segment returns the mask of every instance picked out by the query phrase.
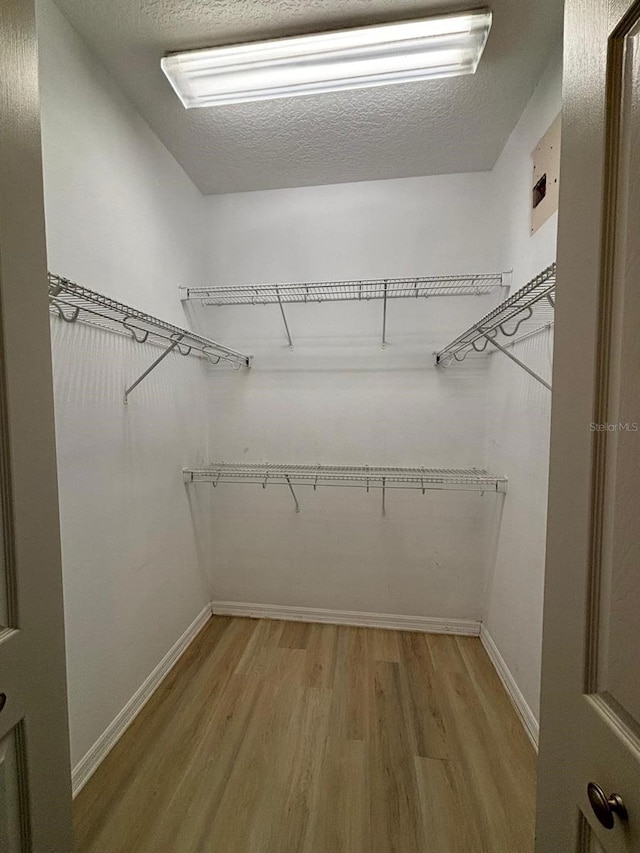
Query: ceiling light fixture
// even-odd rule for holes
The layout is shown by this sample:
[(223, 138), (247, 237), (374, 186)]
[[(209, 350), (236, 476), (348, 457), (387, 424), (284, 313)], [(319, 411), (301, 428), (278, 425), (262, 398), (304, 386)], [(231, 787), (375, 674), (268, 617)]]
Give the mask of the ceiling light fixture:
[(434, 78), (475, 73), (489, 34), (492, 16), (488, 9), (438, 17), (230, 46), (196, 50), (168, 55), (161, 60), (161, 66), (185, 108), (206, 107), (426, 80)]

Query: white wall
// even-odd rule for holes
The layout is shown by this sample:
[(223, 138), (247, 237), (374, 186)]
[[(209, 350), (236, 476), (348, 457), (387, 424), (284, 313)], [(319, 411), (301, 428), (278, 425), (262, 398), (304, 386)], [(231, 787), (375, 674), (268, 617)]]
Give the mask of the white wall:
[[(536, 718), (539, 711), (542, 619), (551, 393), (500, 353), (491, 356), (487, 413), (487, 464), (505, 471), (509, 478), (509, 492), (502, 516), (493, 572), (489, 584), (485, 620), (486, 626)], [(503, 266), (514, 269), (514, 287), (520, 287), (555, 260), (557, 214), (553, 215), (534, 236), (530, 235), (532, 152), (561, 109), (562, 58), (560, 46), (552, 57), (529, 103), (505, 147), (493, 171), (503, 217), (501, 257)], [(549, 381), (551, 377), (552, 333), (547, 331), (513, 346), (512, 352)]]
[[(483, 461), (487, 362), (471, 359), (449, 371), (434, 368), (432, 353), (492, 306), (500, 295), (389, 303), (388, 348), (380, 349), (382, 302), (294, 305), (286, 309), (296, 348), (289, 352), (277, 307), (188, 309), (199, 329), (255, 354), (254, 368), (245, 377), (215, 377), (210, 390), (212, 460), (482, 467)], [(429, 616), (480, 619), (485, 576), (483, 537), (496, 495), (394, 492), (388, 496), (388, 517), (380, 518), (380, 496), (351, 490), (299, 491), (302, 513), (297, 515), (286, 490), (224, 486), (215, 491), (213, 521), (213, 587), (215, 599)], [(208, 197), (205, 201), (211, 248), (208, 281), (230, 283), (386, 277), (499, 269), (500, 250), (489, 174), (478, 173)]]
[[(444, 372), (432, 368), (431, 353), (488, 309), (487, 300), (460, 299), (409, 305), (401, 301), (390, 307), (390, 348), (378, 349), (379, 305), (291, 306), (288, 313), (297, 348), (289, 354), (277, 308), (190, 309), (196, 324), (257, 355), (253, 371), (239, 383), (228, 377), (212, 385), (211, 452), (215, 459), (445, 465), (481, 465), (510, 477), (507, 500), (474, 504), (474, 497), (434, 493), (423, 503), (410, 493), (392, 496), (396, 509), (382, 522), (357, 495), (300, 495), (310, 508), (293, 516), (289, 495), (251, 492), (248, 487), (226, 487), (215, 497), (213, 587), (217, 599), (483, 618), (532, 711), (538, 714), (550, 401), (550, 392), (503, 356), (469, 360)], [(210, 247), (208, 282), (229, 283), (378, 277), (513, 268), (514, 289), (520, 287), (555, 259), (556, 214), (534, 236), (530, 236), (531, 153), (561, 108), (561, 53), (559, 45), (492, 173), (456, 175), (209, 197), (205, 201)], [(548, 378), (552, 367), (550, 331), (517, 345), (513, 352)], [(237, 536), (238, 521), (250, 535)]]
[[(190, 505), (181, 477), (182, 466), (207, 457), (206, 419), (201, 406), (207, 374), (196, 359), (172, 355), (136, 390), (125, 408), (122, 397), (124, 387), (156, 358), (160, 349), (89, 327), (52, 320), (52, 330), (66, 618), (72, 761), (79, 761), (209, 600)], [(42, 121), (48, 256), (50, 270), (172, 321), (185, 322), (176, 294), (177, 282), (196, 282), (202, 275), (202, 242), (198, 215), (199, 193), (122, 95), (49, 0), (38, 3), (41, 68)]]
[(491, 173), (471, 173), (321, 186), (204, 197), (209, 249), (209, 274), (215, 281), (237, 282), (322, 279), (372, 278), (468, 272), (470, 263), (474, 271), (494, 271), (502, 239), (496, 229), (496, 209)]

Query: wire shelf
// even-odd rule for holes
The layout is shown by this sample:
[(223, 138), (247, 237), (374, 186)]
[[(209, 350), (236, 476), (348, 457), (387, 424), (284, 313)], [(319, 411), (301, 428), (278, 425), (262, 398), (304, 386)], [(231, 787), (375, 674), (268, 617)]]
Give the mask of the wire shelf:
[(354, 487), (369, 489), (415, 489), (424, 491), (432, 489), (443, 489), (484, 492), (506, 492), (507, 481), (505, 477), (495, 476), (482, 469), (439, 469), (419, 467), (349, 466), (334, 466), (307, 464), (258, 463), (238, 463), (220, 462), (204, 467), (183, 469), (185, 482), (208, 482), (214, 485), (237, 482), (261, 484), (264, 488), (268, 485), (288, 485)]
[(301, 283), (282, 283), (180, 288), (181, 299), (200, 301), (207, 305), (254, 305), (348, 301), (361, 301), (398, 298), (421, 298), (445, 296), (486, 295), (497, 287), (506, 286), (505, 278), (509, 274), (497, 273), (448, 276), (365, 280), (326, 281)]
[(168, 345), (183, 355), (191, 355), (206, 359), (212, 364), (225, 363), (237, 368), (250, 366), (250, 357), (204, 337), (147, 314), (59, 276), (49, 273), (48, 286), (51, 312), (70, 324), (79, 320), (100, 328), (126, 334), (139, 343), (148, 343)]
[(462, 362), (470, 353), (489, 353), (495, 351), (489, 344), (493, 343), (496, 349), (502, 349), (553, 324), (554, 319), (556, 268), (555, 262), (526, 285), (504, 301), (474, 325), (436, 354), (436, 364), (446, 367), (454, 361)]

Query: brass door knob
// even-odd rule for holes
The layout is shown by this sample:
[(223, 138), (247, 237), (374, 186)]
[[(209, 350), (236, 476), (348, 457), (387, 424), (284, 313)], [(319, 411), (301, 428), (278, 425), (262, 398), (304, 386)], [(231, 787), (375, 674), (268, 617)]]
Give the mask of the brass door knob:
[(628, 816), (626, 808), (621, 798), (618, 794), (614, 793), (607, 797), (601, 787), (595, 783), (589, 782), (587, 790), (589, 801), (596, 817), (605, 829), (612, 829), (614, 825), (614, 816), (616, 815), (622, 820), (626, 820)]

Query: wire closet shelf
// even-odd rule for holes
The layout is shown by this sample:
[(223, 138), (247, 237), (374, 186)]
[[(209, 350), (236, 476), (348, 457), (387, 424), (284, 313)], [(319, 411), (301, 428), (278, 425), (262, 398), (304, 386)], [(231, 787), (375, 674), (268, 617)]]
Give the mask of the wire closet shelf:
[(551, 326), (554, 321), (555, 306), (556, 264), (553, 263), (531, 281), (503, 302), (436, 354), (436, 365), (446, 367), (455, 362), (462, 362), (471, 353), (487, 354), (496, 350), (501, 351), (515, 361), (535, 378), (550, 389), (549, 384), (510, 353), (508, 347)]
[(441, 276), (363, 280), (323, 281), (312, 282), (256, 284), (230, 286), (226, 285), (191, 288), (179, 288), (181, 301), (198, 301), (208, 306), (251, 305), (278, 305), (280, 310), (289, 346), (293, 350), (293, 342), (285, 310), (286, 305), (297, 303), (309, 303), (383, 300), (382, 347), (386, 346), (387, 306), (388, 299), (458, 296), (481, 296), (491, 293), (495, 288), (509, 285), (511, 273), (489, 273), (485, 274), (464, 274), (453, 276)]
[(406, 489), (421, 490), (423, 494), (428, 490), (449, 490), (479, 492), (507, 492), (507, 481), (505, 477), (495, 476), (482, 469), (461, 469), (443, 468), (367, 466), (334, 466), (307, 464), (245, 463), (218, 462), (205, 467), (183, 469), (185, 483), (203, 482), (210, 483), (215, 487), (227, 483), (246, 483), (260, 485), (265, 488), (269, 485), (284, 485), (290, 488), (298, 512), (300, 508), (292, 486), (309, 486), (315, 489), (320, 486), (362, 488), (366, 490), (381, 489), (383, 497), (383, 515), (385, 511), (385, 493), (387, 489)]
[(51, 313), (68, 323), (81, 322), (114, 332), (127, 335), (139, 344), (150, 343), (166, 347), (161, 355), (125, 393), (125, 403), (129, 393), (173, 350), (184, 356), (196, 356), (216, 365), (222, 363), (237, 369), (250, 366), (250, 357), (188, 330), (174, 325), (91, 290), (60, 276), (48, 273), (48, 288)]
[(363, 280), (325, 281), (301, 283), (281, 283), (185, 288), (180, 289), (182, 301), (198, 300), (208, 305), (261, 305), (287, 303), (310, 303), (336, 301), (360, 301), (390, 298), (424, 298), (442, 296), (487, 295), (496, 287), (505, 286), (506, 273), (452, 275), (446, 276)]

